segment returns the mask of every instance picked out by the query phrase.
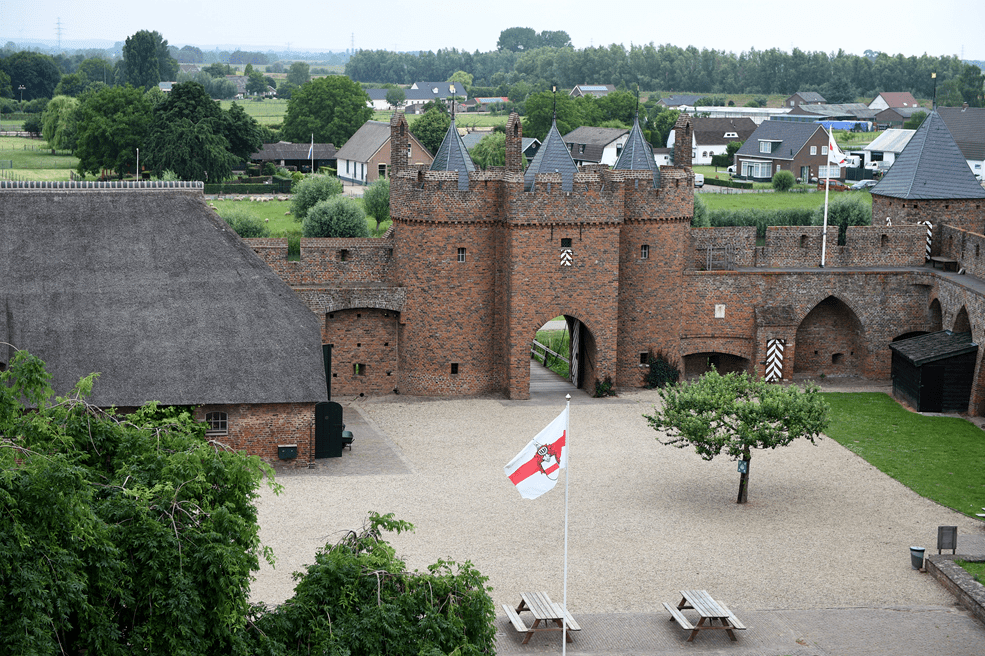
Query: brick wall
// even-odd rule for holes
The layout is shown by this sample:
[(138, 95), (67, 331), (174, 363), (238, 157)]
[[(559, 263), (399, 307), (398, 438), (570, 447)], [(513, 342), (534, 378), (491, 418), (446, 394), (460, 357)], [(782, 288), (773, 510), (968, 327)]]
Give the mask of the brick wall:
[[(911, 224), (888, 226), (849, 226), (846, 235), (846, 245), (838, 246), (838, 227), (828, 225), (825, 261), (826, 267), (889, 266), (923, 266), (925, 259), (926, 227)], [(767, 228), (764, 248), (759, 252), (756, 265), (762, 267), (818, 267), (821, 261), (822, 241), (822, 226), (773, 226)]]
[[(260, 404), (206, 405), (195, 407), (195, 420), (204, 421), (207, 412), (226, 412), (228, 433), (224, 435), (210, 435), (207, 439), (213, 439), (235, 450), (244, 450), (251, 455), (256, 455), (270, 464), (278, 463), (289, 466), (306, 467), (313, 459), (314, 425), (314, 403), (297, 403), (293, 404)], [(278, 457), (278, 447), (282, 444), (297, 444), (298, 458), (290, 461), (281, 461)]]
[(756, 265), (756, 227), (720, 227), (716, 228), (691, 228), (690, 232), (692, 247), (687, 264), (687, 270), (707, 270), (708, 254), (709, 249), (715, 249), (719, 251), (714, 257), (722, 258), (721, 249), (727, 245), (731, 246), (732, 250), (733, 265), (740, 267), (750, 267)]
[(323, 343), (332, 344), (332, 396), (389, 395), (398, 384), (398, 364), (397, 360), (399, 329), (399, 313), (388, 310), (356, 306), (356, 308), (325, 312), (322, 333)]
[(380, 282), (388, 280), (391, 276), (394, 244), (392, 239), (324, 238), (302, 238), (300, 245), (300, 261), (287, 260), (287, 239), (245, 239), (244, 240), (279, 276), (291, 285), (310, 285), (330, 281), (334, 284)]
[(985, 279), (985, 236), (947, 225), (941, 225), (936, 231), (936, 237), (938, 241), (937, 253), (944, 257), (957, 260), (959, 264), (958, 268), (965, 270), (966, 274), (981, 279)]
[(980, 199), (954, 200), (907, 200), (872, 194), (872, 214), (874, 222), (884, 223), (886, 216), (890, 218), (894, 226), (905, 223), (911, 224), (928, 220), (935, 225), (942, 223), (980, 234), (985, 232), (985, 200)]

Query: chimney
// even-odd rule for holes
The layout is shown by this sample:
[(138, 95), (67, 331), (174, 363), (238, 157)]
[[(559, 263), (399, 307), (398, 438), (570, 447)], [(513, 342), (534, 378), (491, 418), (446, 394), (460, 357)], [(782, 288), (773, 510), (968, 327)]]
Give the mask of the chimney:
[(391, 133), (390, 144), (391, 151), (390, 156), (390, 176), (394, 176), (401, 171), (408, 169), (409, 155), (408, 149), (409, 141), (409, 127), (403, 112), (401, 111), (395, 111), (391, 119), (390, 126)]
[(522, 125), (519, 115), (515, 113), (511, 113), (508, 119), (506, 130), (505, 157), (505, 167), (506, 171), (518, 173), (522, 171)]

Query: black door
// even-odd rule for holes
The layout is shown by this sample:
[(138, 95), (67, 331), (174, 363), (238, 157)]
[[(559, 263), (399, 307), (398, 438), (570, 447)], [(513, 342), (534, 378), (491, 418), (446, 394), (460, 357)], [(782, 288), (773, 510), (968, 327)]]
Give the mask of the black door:
[(315, 404), (315, 458), (341, 457), (343, 448), (342, 435), (344, 429), (342, 405), (335, 402), (323, 402)]
[(939, 413), (943, 411), (944, 385), (944, 366), (939, 364), (925, 364), (921, 369), (920, 407), (918, 411)]

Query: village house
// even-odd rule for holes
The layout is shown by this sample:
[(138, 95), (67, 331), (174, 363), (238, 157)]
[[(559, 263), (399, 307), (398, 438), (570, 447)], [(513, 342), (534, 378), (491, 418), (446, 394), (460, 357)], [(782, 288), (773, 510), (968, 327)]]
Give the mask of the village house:
[[(355, 184), (367, 185), (379, 179), (388, 177), (388, 166), (391, 160), (391, 145), (389, 125), (383, 122), (368, 121), (356, 131), (336, 154), (337, 176), (344, 181)], [(406, 159), (409, 164), (430, 165), (434, 158), (428, 151), (412, 134), (409, 138), (406, 148)]]

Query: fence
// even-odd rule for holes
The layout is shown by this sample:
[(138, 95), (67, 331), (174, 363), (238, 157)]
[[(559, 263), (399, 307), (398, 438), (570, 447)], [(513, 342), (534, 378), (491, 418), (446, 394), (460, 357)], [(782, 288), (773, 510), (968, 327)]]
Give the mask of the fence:
[(207, 195), (236, 195), (259, 194), (291, 194), (292, 180), (280, 180), (276, 179), (270, 184), (236, 184), (232, 183), (218, 184), (206, 184), (203, 192)]

